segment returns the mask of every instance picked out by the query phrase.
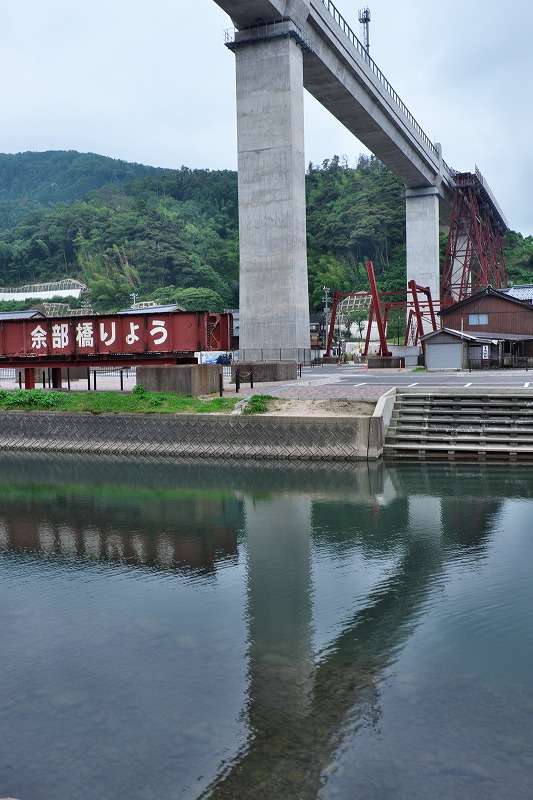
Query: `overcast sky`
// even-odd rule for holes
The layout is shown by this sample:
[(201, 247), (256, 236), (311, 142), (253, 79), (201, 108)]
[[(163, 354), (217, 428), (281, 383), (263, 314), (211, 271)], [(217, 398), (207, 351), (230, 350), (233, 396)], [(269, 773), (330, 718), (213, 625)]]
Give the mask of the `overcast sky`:
[[(157, 166), (174, 167), (236, 168), (234, 56), (223, 45), (223, 31), (232, 23), (212, 0), (0, 0), (2, 115), (0, 152), (9, 152), (75, 149)], [(362, 0), (335, 0), (336, 5), (362, 39), (356, 12), (367, 4), (371, 10), (370, 54), (431, 139), (441, 142), (446, 163), (461, 171), (472, 171), (477, 163), (514, 230), (533, 236), (533, 45), (533, 5), (527, 0), (444, 0), (439, 4), (423, 0)], [(337, 153), (355, 164), (364, 147), (310, 97), (306, 95), (306, 160), (317, 164)]]

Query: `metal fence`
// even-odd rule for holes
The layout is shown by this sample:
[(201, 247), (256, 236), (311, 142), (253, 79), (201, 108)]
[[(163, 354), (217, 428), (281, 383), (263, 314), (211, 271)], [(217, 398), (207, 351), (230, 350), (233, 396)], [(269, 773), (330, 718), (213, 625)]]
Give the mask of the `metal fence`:
[(468, 359), (467, 364), (468, 371), (488, 370), (521, 369), (528, 371), (533, 368), (533, 357), (513, 356), (508, 355), (501, 358), (477, 359)]

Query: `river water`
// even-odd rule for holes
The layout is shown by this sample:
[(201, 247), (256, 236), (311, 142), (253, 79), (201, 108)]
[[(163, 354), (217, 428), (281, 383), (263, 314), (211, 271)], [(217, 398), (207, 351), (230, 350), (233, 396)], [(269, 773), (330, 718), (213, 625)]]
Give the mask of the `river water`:
[(326, 467), (191, 463), (3, 454), (0, 467), (0, 795), (27, 800), (353, 800), (452, 800), (521, 800), (533, 794), (533, 470), (528, 467), (464, 465), (330, 465)]

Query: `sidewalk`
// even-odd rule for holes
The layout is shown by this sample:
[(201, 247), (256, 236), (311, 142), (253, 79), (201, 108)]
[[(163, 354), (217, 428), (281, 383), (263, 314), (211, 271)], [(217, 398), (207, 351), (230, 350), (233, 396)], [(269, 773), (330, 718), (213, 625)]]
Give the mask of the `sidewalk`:
[[(322, 367), (304, 368), (302, 378), (283, 382), (266, 382), (254, 383), (253, 389), (248, 382), (243, 381), (237, 394), (235, 384), (230, 384), (228, 374), (224, 378), (224, 396), (243, 399), (256, 394), (268, 394), (287, 399), (316, 400), (336, 399), (341, 400), (358, 400), (374, 402), (396, 384), (400, 370), (392, 369), (371, 370), (369, 375), (390, 377), (390, 383), (372, 384), (368, 381), (369, 374), (364, 365), (355, 367), (351, 364), (345, 365), (329, 365)], [(96, 391), (120, 391), (120, 375), (101, 375), (97, 372), (96, 383)], [(447, 378), (454, 377), (468, 381), (472, 378), (488, 376), (488, 371), (470, 371), (445, 373)], [(505, 370), (505, 377), (521, 377), (526, 382), (530, 380), (533, 388), (533, 370)], [(136, 384), (135, 372), (123, 372), (123, 390), (129, 393)], [(86, 378), (71, 382), (71, 391), (88, 391), (88, 383)], [(18, 388), (16, 381), (9, 379), (0, 379), (0, 389), (14, 390)], [(412, 373), (415, 368), (408, 367), (400, 371), (404, 374)], [(355, 383), (340, 381), (345, 377), (356, 378)], [(490, 376), (496, 380), (501, 373), (490, 372)], [(91, 372), (90, 390), (93, 391), (94, 378)], [(42, 383), (38, 382), (37, 388), (42, 389)], [(65, 382), (62, 389), (66, 389)]]
[[(329, 399), (342, 399), (375, 401), (391, 387), (389, 386), (356, 386), (347, 384), (339, 385), (339, 379), (344, 376), (360, 375), (362, 384), (365, 380), (366, 373), (364, 366), (356, 368), (350, 365), (332, 366), (304, 369), (302, 378), (283, 382), (256, 382), (252, 389), (249, 383), (243, 381), (237, 394), (235, 384), (230, 383), (229, 377), (224, 377), (224, 396), (243, 399), (255, 394), (268, 394), (288, 399), (316, 400)], [(120, 375), (102, 375), (96, 374), (96, 391), (120, 391)], [(123, 391), (130, 392), (136, 384), (135, 374), (123, 374)], [(88, 379), (71, 380), (71, 391), (88, 391)], [(0, 388), (11, 391), (20, 388), (14, 379), (0, 379)], [(90, 390), (93, 392), (94, 378), (91, 371)], [(37, 382), (36, 389), (43, 389), (42, 382)], [(379, 373), (387, 374), (389, 370), (384, 370)], [(67, 386), (65, 381), (62, 388), (66, 390)]]
[[(361, 384), (366, 383), (366, 377), (368, 373), (363, 365), (356, 367), (352, 365), (329, 365), (325, 367), (306, 368), (301, 378), (281, 383), (267, 382), (255, 383), (252, 389), (248, 383), (241, 383), (239, 396), (243, 398), (256, 394), (268, 394), (287, 399), (316, 400), (327, 400), (325, 399), (376, 401), (395, 384), (393, 377), (397, 376), (399, 370), (372, 370), (373, 374), (391, 375), (391, 385), (362, 385), (344, 383), (340, 384), (340, 379), (344, 377), (361, 377)], [(235, 395), (235, 385), (225, 382), (224, 391), (225, 397)], [(410, 372), (408, 367), (404, 372)]]

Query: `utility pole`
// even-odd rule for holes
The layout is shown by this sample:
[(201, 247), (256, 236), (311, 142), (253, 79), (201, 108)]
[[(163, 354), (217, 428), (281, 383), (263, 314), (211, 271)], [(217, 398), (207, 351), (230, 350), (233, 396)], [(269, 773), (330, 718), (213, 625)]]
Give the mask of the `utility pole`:
[(328, 308), (328, 303), (330, 288), (326, 286), (323, 286), (324, 298), (324, 303), (325, 325), (325, 329), (326, 347), (327, 345), (328, 337), (329, 333), (328, 316), (329, 309)]
[(363, 41), (366, 52), (369, 54), (370, 47), (369, 42), (369, 25), (371, 17), (370, 11), (368, 7), (363, 8), (365, 9), (359, 10), (358, 15), (359, 22), (363, 25)]

